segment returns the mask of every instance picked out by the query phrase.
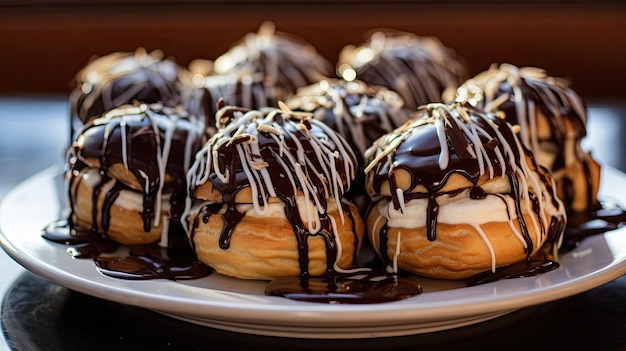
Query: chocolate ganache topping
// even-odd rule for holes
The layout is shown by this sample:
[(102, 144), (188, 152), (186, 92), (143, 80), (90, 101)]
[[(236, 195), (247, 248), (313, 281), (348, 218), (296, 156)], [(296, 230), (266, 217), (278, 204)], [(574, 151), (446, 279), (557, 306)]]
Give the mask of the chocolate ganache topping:
[[(133, 202), (129, 196), (134, 196), (139, 198), (144, 231), (148, 232), (154, 227), (163, 227), (161, 243), (167, 247), (167, 229), (180, 228), (179, 233), (185, 234), (179, 224), (187, 195), (186, 173), (192, 161), (193, 154), (203, 145), (204, 120), (189, 114), (181, 108), (171, 108), (158, 104), (123, 105), (86, 124), (68, 152), (68, 175), (71, 179), (69, 199), (73, 202), (77, 199), (80, 182), (94, 181), (92, 199), (92, 230), (107, 234), (109, 228), (111, 207), (115, 204), (124, 207), (133, 208)], [(100, 211), (97, 204), (101, 192), (106, 192)], [(73, 214), (77, 210), (72, 202), (71, 207)]]
[[(224, 250), (228, 250), (232, 233), (245, 214), (238, 211), (238, 204), (250, 203), (257, 214), (265, 214), (276, 199), (284, 203), (286, 217), (291, 222), (294, 234), (298, 239), (300, 270), (303, 277), (308, 275), (307, 236), (322, 235), (328, 242), (327, 260), (329, 269), (336, 269), (337, 247), (334, 219), (326, 214), (328, 202), (333, 201), (337, 208), (342, 209), (342, 197), (354, 178), (356, 169), (355, 155), (345, 140), (320, 121), (311, 118), (310, 114), (290, 111), (284, 104), (279, 104), (281, 108), (262, 111), (225, 106), (217, 114), (219, 130), (196, 155), (196, 160), (187, 174), (192, 196), (199, 200), (199, 208), (190, 201), (187, 206), (187, 213), (193, 218), (189, 232), (192, 243), (199, 221), (208, 221), (209, 216), (221, 213), (225, 223), (218, 244)], [(347, 220), (345, 212), (339, 211), (341, 221)]]
[(495, 65), (464, 83), (457, 91), (457, 101), (466, 102), (490, 112), (502, 111), (507, 121), (520, 127), (519, 137), (522, 143), (532, 151), (538, 163), (550, 170), (556, 181), (560, 198), (563, 200), (568, 210), (579, 212), (599, 209), (597, 194), (599, 184), (599, 165), (592, 158), (590, 154), (583, 151), (580, 145), (581, 141), (586, 135), (587, 110), (584, 102), (570, 87), (570, 83), (562, 78), (548, 76), (544, 70), (532, 67), (519, 68), (510, 64)]
[(420, 36), (410, 33), (392, 30), (377, 30), (372, 33), (365, 43), (357, 47), (351, 45), (344, 47), (340, 53), (337, 66), (338, 74), (346, 80), (358, 79), (372, 86), (380, 85), (398, 92), (405, 102), (405, 107), (412, 110), (431, 102), (451, 102), (454, 98), (454, 93), (459, 84), (469, 77), (463, 60), (453, 50), (445, 46), (436, 38), (432, 37)]
[[(511, 229), (516, 232), (515, 222), (520, 230), (516, 235), (522, 243), (529, 258), (538, 248), (534, 247), (529, 228), (533, 228), (539, 243), (550, 242), (555, 256), (564, 230), (565, 210), (554, 191), (552, 179), (546, 170), (536, 165), (531, 154), (520, 143), (513, 129), (505, 120), (467, 105), (433, 103), (419, 109), (417, 118), (379, 139), (368, 151), (367, 155), (371, 161), (365, 171), (368, 177), (368, 191), (373, 199), (389, 198), (392, 209), (408, 215), (409, 202), (416, 199), (426, 199), (425, 213), (417, 213), (413, 215), (425, 218), (426, 234), (430, 241), (437, 241), (437, 227), (439, 216), (439, 202), (445, 197), (469, 196), (479, 207), (486, 198), (499, 197), (506, 207), (503, 222), (508, 221)], [(496, 259), (492, 246), (480, 225), (482, 218), (473, 218), (471, 213), (456, 213), (460, 222), (471, 224), (490, 249), (493, 273), (496, 269)], [(380, 245), (386, 245), (386, 225), (378, 232), (372, 232), (370, 236), (381, 235)], [(505, 179), (508, 186), (489, 187), (490, 180)], [(455, 185), (448, 184), (451, 179), (460, 176), (466, 180)], [(523, 212), (534, 214), (528, 222)], [(387, 252), (386, 248), (381, 248), (378, 252)], [(464, 191), (469, 191), (468, 195), (461, 195)]]

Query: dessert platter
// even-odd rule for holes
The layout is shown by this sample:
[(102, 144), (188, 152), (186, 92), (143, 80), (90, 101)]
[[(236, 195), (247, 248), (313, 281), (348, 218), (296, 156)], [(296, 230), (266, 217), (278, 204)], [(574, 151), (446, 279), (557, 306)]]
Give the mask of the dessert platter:
[(34, 273), (62, 286), (99, 298), (144, 308), (195, 324), (243, 333), (300, 338), (364, 338), (420, 334), (477, 324), (528, 307), (587, 291), (626, 274), (625, 194), (613, 191), (626, 186), (626, 174), (599, 164), (579, 144), (586, 134), (587, 108), (565, 79), (552, 77), (539, 68), (495, 65), (470, 78), (461, 59), (436, 39), (395, 31), (377, 31), (360, 46), (347, 46), (333, 65), (306, 43), (266, 24), (216, 59), (199, 59), (184, 68), (159, 52), (114, 53), (90, 61), (76, 76), (76, 89), (70, 93), (71, 130), (65, 163), (32, 176), (7, 195), (0, 207), (0, 245), (16, 261)]

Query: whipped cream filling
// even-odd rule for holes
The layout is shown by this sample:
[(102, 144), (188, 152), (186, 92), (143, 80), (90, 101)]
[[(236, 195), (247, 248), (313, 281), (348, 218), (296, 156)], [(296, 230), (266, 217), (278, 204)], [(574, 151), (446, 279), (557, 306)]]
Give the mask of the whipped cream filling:
[[(121, 190), (117, 198), (115, 199), (114, 204), (120, 207), (133, 211), (142, 212), (144, 206), (142, 193), (130, 190)], [(82, 182), (93, 188), (97, 186), (102, 179), (97, 168), (92, 168), (82, 175)], [(161, 198), (160, 208), (162, 214), (169, 214), (170, 209), (169, 194), (164, 194)], [(113, 178), (101, 187), (101, 192), (106, 193), (112, 189), (116, 181)]]
[[(479, 225), (491, 222), (506, 222), (516, 218), (514, 199), (508, 195), (502, 195), (488, 194), (485, 198), (477, 200), (471, 199), (469, 195), (470, 189), (467, 189), (460, 193), (455, 195), (444, 194), (436, 198), (439, 206), (439, 210), (437, 218), (437, 223), (448, 224), (462, 224)], [(414, 199), (405, 203), (404, 208), (395, 209), (392, 202), (378, 204), (385, 207), (382, 212), (387, 214), (389, 227), (413, 228), (426, 227), (426, 216), (428, 205), (428, 198), (423, 199)]]

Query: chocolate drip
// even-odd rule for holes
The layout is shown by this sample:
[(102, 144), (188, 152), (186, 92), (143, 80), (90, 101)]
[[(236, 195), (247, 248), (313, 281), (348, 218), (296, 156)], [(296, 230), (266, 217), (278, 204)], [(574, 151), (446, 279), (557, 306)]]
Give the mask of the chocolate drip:
[(499, 280), (517, 278), (530, 277), (539, 275), (550, 271), (556, 269), (561, 265), (554, 261), (524, 261), (512, 265), (499, 268), (494, 272), (489, 271), (478, 274), (468, 279), (468, 286), (472, 286), (494, 282)]
[(122, 279), (141, 280), (160, 279), (177, 280), (196, 279), (204, 277), (210, 274), (212, 270), (198, 261), (193, 251), (186, 240), (177, 242), (177, 244), (167, 248), (160, 247), (157, 243), (132, 246), (126, 255), (118, 253), (120, 245), (100, 235), (96, 232), (74, 225), (70, 226), (68, 222), (64, 220), (51, 223), (42, 231), (42, 237), (56, 243), (67, 245), (67, 251), (76, 259), (92, 259), (100, 272), (109, 276)]
[[(244, 216), (244, 213), (240, 213), (236, 208), (236, 205), (233, 203), (228, 203), (226, 211), (222, 216), (223, 222), (223, 227), (219, 239), (219, 244), (220, 248), (225, 250), (229, 248), (232, 235), (235, 228)], [(207, 223), (209, 218), (208, 216), (203, 216), (203, 221)]]
[(420, 294), (422, 289), (419, 283), (410, 279), (392, 275), (376, 274), (345, 275), (321, 277), (296, 277), (280, 278), (270, 281), (265, 291), (266, 296), (279, 296), (295, 300), (322, 303), (349, 304), (359, 304), (382, 303), (401, 300)]
[[(118, 197), (121, 191), (125, 188), (124, 184), (115, 181), (113, 187), (106, 193), (101, 210), (101, 227), (104, 232), (107, 233), (110, 227), (111, 209), (115, 201)], [(98, 194), (102, 191), (102, 186), (107, 182), (111, 180), (107, 177), (103, 177), (102, 180), (94, 190), (92, 208), (92, 223), (98, 223), (97, 216), (98, 216), (97, 205)], [(145, 216), (142, 212), (144, 231), (150, 231), (151, 227), (151, 216)], [(97, 227), (93, 227), (93, 230), (97, 231)]]

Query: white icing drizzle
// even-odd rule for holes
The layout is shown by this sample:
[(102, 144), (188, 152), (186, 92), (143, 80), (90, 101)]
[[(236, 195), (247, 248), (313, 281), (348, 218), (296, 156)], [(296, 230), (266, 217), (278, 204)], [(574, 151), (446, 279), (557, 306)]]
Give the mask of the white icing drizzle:
[[(373, 141), (366, 138), (366, 129), (372, 124), (366, 119), (375, 118), (383, 132), (389, 132), (407, 121), (410, 117), (402, 107), (403, 103), (402, 98), (394, 92), (382, 87), (372, 88), (359, 81), (353, 81), (349, 82), (337, 79), (328, 79), (306, 87), (300, 88), (295, 96), (287, 101), (287, 105), (292, 109), (314, 112), (326, 109), (330, 110), (337, 119), (333, 126), (338, 133), (350, 141), (356, 152), (363, 154)], [(323, 114), (314, 113), (319, 119), (324, 118)]]
[(485, 243), (487, 247), (490, 254), (491, 260), (491, 271), (495, 273), (496, 267), (496, 256), (492, 245), (490, 241), (485, 233), (482, 228), (478, 225), (472, 224), (472, 226), (475, 230), (481, 237)]
[[(233, 45), (229, 51), (219, 56), (214, 63), (214, 70), (216, 75), (235, 74), (242, 76), (254, 75), (254, 82), (262, 82), (264, 89), (254, 89), (254, 93), (262, 92), (274, 101), (282, 100), (287, 98), (294, 93), (297, 88), (308, 85), (331, 76), (333, 70), (330, 62), (318, 53), (314, 47), (303, 39), (291, 34), (276, 31), (273, 22), (265, 22), (259, 28), (258, 33), (247, 33), (243, 38)], [(254, 108), (264, 107), (263, 105), (249, 107)], [(249, 94), (245, 96), (253, 96), (256, 94)]]
[[(231, 180), (227, 168), (232, 161), (221, 159), (221, 149), (232, 145), (236, 150), (252, 194), (253, 209), (258, 213), (262, 214), (269, 198), (278, 196), (273, 182), (289, 182), (295, 194), (300, 189), (305, 200), (298, 203), (299, 207), (304, 206), (304, 213), (317, 215), (306, 217), (309, 232), (315, 235), (321, 228), (320, 215), (326, 213), (323, 199), (333, 199), (339, 210), (342, 222), (344, 221), (341, 198), (355, 175), (355, 156), (345, 141), (321, 122), (306, 116), (297, 115), (288, 109), (284, 104), (280, 104), (281, 109), (268, 109), (264, 112), (253, 110), (245, 112), (227, 107), (220, 109), (220, 116), (226, 111), (233, 113), (234, 117), (213, 136), (196, 155), (196, 160), (186, 175), (193, 195), (194, 189), (209, 181), (211, 173), (217, 177), (213, 180), (228, 184)], [(259, 133), (269, 137), (274, 141), (276, 150), (271, 150), (275, 163), (259, 159), (262, 153), (259, 143)], [(334, 165), (338, 159), (343, 166), (344, 179), (340, 176)], [(258, 166), (260, 162), (267, 165), (273, 164), (280, 168), (271, 171), (265, 167)], [(302, 133), (306, 136), (307, 145), (301, 144)], [(188, 201), (186, 207), (188, 212), (192, 202)], [(309, 129), (303, 122), (307, 122), (314, 131)], [(236, 141), (244, 135), (247, 140)], [(315, 210), (311, 212), (310, 203), (315, 206)], [(277, 175), (282, 175), (277, 179), (271, 178)], [(322, 184), (321, 189), (315, 184)], [(259, 203), (259, 193), (262, 202)], [(322, 169), (316, 169), (317, 165)]]

